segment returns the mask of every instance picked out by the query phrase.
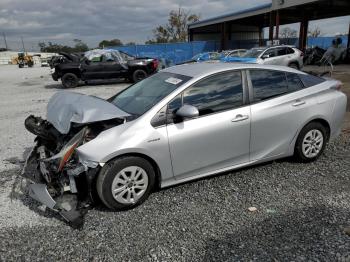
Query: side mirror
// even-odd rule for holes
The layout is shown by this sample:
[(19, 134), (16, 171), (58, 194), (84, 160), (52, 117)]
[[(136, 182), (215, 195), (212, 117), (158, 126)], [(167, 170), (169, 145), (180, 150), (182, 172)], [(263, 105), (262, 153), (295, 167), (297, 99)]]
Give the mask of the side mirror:
[(199, 114), (199, 112), (197, 108), (191, 105), (189, 105), (185, 104), (176, 111), (176, 116), (183, 118), (193, 118), (198, 116)]
[(260, 58), (265, 59), (270, 57), (270, 55), (269, 54), (265, 54)]

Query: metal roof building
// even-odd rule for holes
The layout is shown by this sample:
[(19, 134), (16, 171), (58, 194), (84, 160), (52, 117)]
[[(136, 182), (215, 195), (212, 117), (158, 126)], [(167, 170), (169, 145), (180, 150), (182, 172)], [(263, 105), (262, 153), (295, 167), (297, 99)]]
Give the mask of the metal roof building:
[(263, 45), (263, 28), (269, 27), (269, 40), (279, 39), (279, 26), (285, 24), (300, 23), (299, 38), (299, 48), (303, 50), (306, 45), (308, 26), (309, 21), (328, 18), (350, 15), (350, 0), (272, 0), (272, 2), (267, 4), (217, 17), (199, 21), (191, 24), (188, 26), (189, 41), (202, 40), (213, 40), (221, 42), (221, 49), (235, 48), (240, 47), (239, 43), (247, 43), (251, 45)]

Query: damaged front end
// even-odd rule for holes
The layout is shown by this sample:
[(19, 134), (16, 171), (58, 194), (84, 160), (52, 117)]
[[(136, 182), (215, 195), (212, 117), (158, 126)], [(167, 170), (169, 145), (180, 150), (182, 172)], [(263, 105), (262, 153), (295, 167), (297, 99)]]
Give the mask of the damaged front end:
[(101, 167), (99, 163), (80, 159), (76, 149), (80, 146), (90, 141), (99, 135), (103, 131), (121, 124), (125, 123), (127, 114), (105, 100), (80, 94), (68, 92), (59, 92), (51, 98), (48, 105), (47, 120), (31, 115), (25, 121), (25, 126), (28, 131), (36, 135), (34, 147), (28, 157), (21, 176), (30, 180), (29, 195), (49, 208), (58, 212), (74, 227), (80, 227), (83, 222), (83, 217), (87, 209), (94, 203), (95, 178)]
[[(79, 227), (83, 222), (83, 216), (86, 210), (93, 202), (93, 190), (92, 183), (100, 167), (97, 163), (89, 163), (89, 166), (80, 162), (79, 157), (75, 151), (76, 148), (92, 139), (101, 128), (97, 128), (86, 126), (81, 126), (73, 128), (74, 131), (66, 135), (60, 134), (49, 122), (38, 117), (30, 116), (25, 120), (25, 125), (28, 131), (29, 131), (37, 136), (35, 140), (36, 144), (27, 159), (22, 175), (32, 182), (29, 186), (29, 195), (49, 208), (58, 212), (69, 222), (75, 227)], [(36, 172), (27, 168), (33, 168), (36, 167)], [(66, 198), (64, 195), (70, 195)]]

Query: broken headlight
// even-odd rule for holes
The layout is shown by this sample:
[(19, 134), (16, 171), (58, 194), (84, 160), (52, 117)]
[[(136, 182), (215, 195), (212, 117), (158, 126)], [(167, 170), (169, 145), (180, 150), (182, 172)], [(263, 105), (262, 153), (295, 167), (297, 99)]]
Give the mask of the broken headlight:
[(84, 127), (65, 145), (59, 153), (55, 155), (48, 159), (47, 160), (57, 160), (59, 161), (58, 168), (58, 172), (62, 171), (67, 162), (69, 161), (73, 154), (76, 148), (83, 143), (86, 135), (88, 131), (88, 127)]

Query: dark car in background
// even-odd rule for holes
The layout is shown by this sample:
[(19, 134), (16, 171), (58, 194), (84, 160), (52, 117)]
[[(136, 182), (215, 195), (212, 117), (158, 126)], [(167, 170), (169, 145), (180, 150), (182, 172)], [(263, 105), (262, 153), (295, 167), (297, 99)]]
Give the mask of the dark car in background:
[(56, 82), (61, 78), (62, 84), (65, 88), (75, 88), (79, 83), (79, 81), (100, 80), (123, 78), (127, 79), (133, 82), (137, 82), (156, 72), (157, 72), (159, 61), (156, 59), (146, 57), (142, 58), (135, 57), (117, 50), (93, 50), (86, 52), (81, 57), (77, 54), (72, 54), (60, 53), (63, 58), (53, 63), (52, 73), (52, 77)]

